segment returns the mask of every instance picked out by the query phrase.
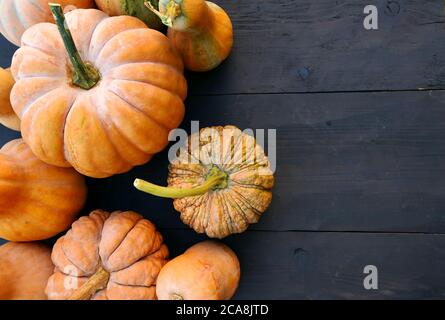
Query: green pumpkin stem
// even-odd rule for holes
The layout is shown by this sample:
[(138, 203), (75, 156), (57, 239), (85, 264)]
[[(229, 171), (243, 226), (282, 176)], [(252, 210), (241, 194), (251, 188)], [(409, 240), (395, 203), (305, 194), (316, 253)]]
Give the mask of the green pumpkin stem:
[(139, 190), (159, 197), (170, 198), (174, 199), (201, 195), (206, 193), (211, 190), (219, 189), (223, 189), (227, 187), (228, 183), (228, 175), (217, 167), (215, 165), (210, 171), (202, 185), (192, 188), (188, 189), (184, 188), (162, 187), (140, 179), (136, 179), (134, 182), (134, 186)]
[(144, 2), (144, 5), (152, 12), (161, 19), (162, 23), (169, 27), (173, 27), (173, 20), (183, 13), (181, 11), (181, 6), (173, 0), (170, 0), (165, 9), (165, 13), (162, 13), (154, 7), (150, 1), (148, 1)]
[(100, 81), (100, 73), (94, 66), (87, 62), (83, 61), (77, 49), (70, 31), (66, 23), (64, 14), (60, 4), (49, 3), (49, 6), (63, 41), (73, 67), (72, 83), (77, 86), (83, 89), (88, 90), (94, 87)]

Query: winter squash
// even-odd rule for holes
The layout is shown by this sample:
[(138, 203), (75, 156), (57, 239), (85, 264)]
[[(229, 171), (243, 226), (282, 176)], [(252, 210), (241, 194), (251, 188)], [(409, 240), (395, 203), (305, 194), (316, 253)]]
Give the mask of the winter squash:
[(222, 238), (234, 233), (239, 233), (245, 231), (249, 225), (258, 221), (273, 199), (271, 190), (274, 184), (274, 178), (270, 163), (263, 150), (256, 142), (254, 138), (233, 126), (204, 128), (200, 132), (192, 134), (183, 148), (179, 149), (178, 156), (169, 167), (168, 187), (161, 187), (140, 179), (136, 179), (134, 184), (137, 189), (161, 197), (174, 198), (174, 208), (180, 212), (182, 221), (190, 226), (199, 233), (204, 233), (213, 238)]
[(224, 60), (228, 57), (233, 45), (233, 28), (230, 18), (224, 10), (213, 2), (201, 0), (159, 0), (159, 11), (148, 1), (147, 4), (148, 8), (159, 16), (162, 22), (169, 27), (168, 32), (168, 36), (183, 57), (185, 68), (194, 71), (207, 71), (215, 68)]
[(84, 175), (100, 178), (128, 171), (134, 166), (148, 162), (154, 154), (162, 150), (168, 143), (168, 132), (180, 124), (184, 115), (184, 103), (187, 89), (181, 57), (168, 40), (162, 33), (148, 28), (139, 19), (128, 16), (109, 17), (97, 9), (78, 9), (66, 14), (67, 29), (64, 25), (65, 19), (60, 7), (52, 4), (51, 9), (56, 17), (57, 26), (49, 23), (36, 25), (27, 30), (22, 37), (23, 46), (14, 54), (11, 70), (16, 82), (11, 93), (11, 103), (21, 122), (22, 135), (37, 157), (50, 164), (65, 167), (72, 166)]
[(49, 277), (52, 274), (54, 267), (51, 261), (51, 249), (42, 244), (30, 242), (31, 243), (18, 243), (10, 242), (0, 246), (0, 300), (46, 300), (45, 288)]
[[(17, 46), (19, 46), (21, 37), (25, 30), (38, 23), (45, 22), (52, 22), (53, 20), (48, 5), (49, 0), (0, 0), (0, 31), (6, 39)], [(55, 0), (53, 1), (59, 3), (64, 7), (68, 6), (80, 8), (91, 8), (94, 4), (94, 0)]]
[(84, 204), (86, 197), (86, 185), (83, 177), (71, 168), (61, 168), (48, 165), (34, 156), (30, 149), (20, 138), (6, 144), (0, 150), (0, 237), (12, 241), (31, 241), (49, 238), (68, 228)]
[(236, 254), (228, 247), (221, 243), (213, 241), (204, 241), (191, 247), (183, 254), (168, 262), (161, 271), (158, 277), (156, 289), (157, 295), (159, 300), (228, 300), (235, 294), (240, 278), (240, 265)]
[(18, 131), (20, 130), (20, 120), (15, 113), (10, 103), (10, 93), (12, 88), (14, 84), (14, 80), (9, 69), (4, 69), (0, 68), (0, 124), (1, 124), (11, 129)]
[(168, 257), (168, 250), (161, 235), (152, 223), (136, 213), (131, 211), (110, 213), (100, 210), (95, 210), (88, 216), (82, 217), (74, 223), (68, 233), (57, 240), (52, 253), (52, 261), (56, 267), (54, 273), (49, 279), (46, 290), (49, 299), (54, 300), (82, 300), (95, 299), (106, 300), (149, 300), (156, 299), (156, 280), (160, 270), (166, 262)]
[[(95, 0), (96, 3), (99, 9), (111, 16), (123, 15), (127, 15), (136, 17), (143, 21), (147, 26), (153, 29), (159, 30), (163, 29), (163, 25), (161, 21), (157, 16), (157, 15), (146, 9), (144, 2), (147, 0)], [(152, 0), (153, 6), (158, 7), (158, 0)]]

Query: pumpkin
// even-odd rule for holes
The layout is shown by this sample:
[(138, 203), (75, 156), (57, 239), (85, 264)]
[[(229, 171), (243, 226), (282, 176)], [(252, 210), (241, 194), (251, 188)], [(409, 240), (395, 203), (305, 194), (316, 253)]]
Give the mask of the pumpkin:
[[(144, 2), (147, 0), (95, 0), (96, 3), (99, 9), (111, 16), (123, 15), (127, 15), (136, 17), (143, 21), (147, 26), (153, 29), (160, 30), (163, 28), (163, 24), (157, 16), (157, 15), (146, 9)], [(152, 0), (153, 5), (156, 7), (158, 6), (158, 0)]]
[(227, 246), (221, 243), (213, 241), (204, 241), (191, 247), (183, 254), (168, 262), (161, 271), (158, 277), (156, 290), (159, 300), (228, 300), (233, 296), (237, 289), (240, 278), (240, 265), (236, 254)]
[(71, 168), (61, 168), (48, 165), (34, 156), (30, 149), (20, 138), (6, 144), (0, 150), (0, 237), (12, 241), (31, 241), (45, 239), (53, 236), (62, 231), (66, 230), (73, 221), (85, 202), (86, 196), (86, 185), (83, 177)]
[(42, 244), (38, 243), (18, 243), (10, 242), (0, 246), (0, 300), (46, 300), (45, 288), (49, 277), (52, 274), (54, 267), (51, 261), (51, 249)]
[(18, 131), (20, 130), (20, 120), (17, 116), (12, 108), (10, 101), (10, 93), (14, 83), (14, 80), (9, 69), (4, 69), (0, 68), (0, 124), (1, 124), (11, 129)]
[(159, 0), (159, 11), (148, 1), (147, 4), (148, 8), (159, 16), (162, 22), (169, 27), (167, 32), (168, 36), (183, 57), (185, 68), (194, 71), (207, 71), (213, 69), (226, 59), (230, 53), (233, 45), (233, 28), (230, 18), (224, 10), (213, 2), (201, 0)]
[[(17, 46), (19, 46), (22, 35), (26, 29), (38, 23), (45, 22), (49, 22), (53, 21), (48, 5), (49, 0), (0, 0), (0, 31), (6, 39)], [(79, 8), (91, 8), (94, 4), (94, 0), (54, 0), (59, 3), (64, 6), (62, 7), (71, 6)]]
[(11, 104), (21, 120), (21, 134), (38, 158), (50, 164), (65, 167), (72, 166), (84, 175), (100, 178), (128, 171), (134, 166), (146, 163), (167, 145), (169, 132), (180, 124), (184, 115), (184, 103), (187, 89), (181, 57), (163, 34), (148, 28), (139, 19), (128, 16), (109, 17), (104, 13), (95, 9), (74, 10), (66, 14), (66, 21), (59, 5), (52, 5), (51, 9), (56, 17), (57, 26), (49, 23), (35, 25), (26, 31), (22, 38), (23, 45), (14, 55), (11, 69), (16, 82), (11, 93)]
[(272, 201), (272, 194), (271, 190), (274, 184), (274, 178), (270, 163), (263, 150), (256, 142), (254, 138), (233, 126), (204, 128), (190, 136), (185, 146), (179, 149), (178, 156), (173, 161), (169, 167), (168, 187), (161, 187), (140, 179), (135, 180), (134, 185), (137, 189), (157, 196), (175, 199), (174, 204), (175, 209), (180, 212), (182, 221), (190, 226), (199, 233), (204, 233), (213, 238), (223, 238), (233, 233), (240, 233), (246, 230), (249, 224), (258, 222), (262, 214)]
[(71, 229), (55, 243), (52, 254), (52, 260), (55, 266), (55, 273), (50, 277), (46, 290), (49, 299), (56, 299), (85, 300), (89, 299), (112, 300), (150, 300), (156, 298), (156, 281), (159, 271), (167, 261), (168, 251), (161, 235), (152, 223), (136, 213), (131, 211), (110, 213), (96, 209), (88, 216), (82, 217), (73, 224)]

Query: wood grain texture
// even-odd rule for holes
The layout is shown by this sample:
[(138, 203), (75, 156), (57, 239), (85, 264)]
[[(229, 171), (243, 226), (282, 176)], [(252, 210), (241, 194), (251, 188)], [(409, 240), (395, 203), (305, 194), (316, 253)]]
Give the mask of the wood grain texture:
[[(242, 128), (264, 129), (277, 128), (277, 159), (276, 185), (272, 204), (258, 224), (250, 227), (259, 230), (363, 231), (408, 232), (445, 232), (445, 91), (427, 92), (260, 95), (190, 97), (187, 102), (188, 111), (183, 127), (189, 132), (190, 121), (199, 119), (202, 126), (232, 123)], [(148, 165), (136, 168), (129, 173), (102, 180), (89, 179), (89, 197), (87, 209), (127, 210), (132, 209), (143, 213), (161, 227), (186, 228), (181, 222), (169, 199), (161, 199), (136, 191), (131, 184), (136, 177), (147, 179), (159, 184), (166, 184), (168, 161), (166, 151), (156, 156)], [(1, 143), (5, 142), (14, 134), (6, 129), (0, 129)]]
[[(395, 90), (425, 88), (444, 88), (445, 78), (445, 47), (443, 43), (445, 20), (442, 0), (377, 0), (372, 2), (365, 0), (267, 0), (260, 1), (246, 0), (241, 1), (217, 0), (218, 4), (227, 10), (232, 18), (235, 32), (234, 48), (231, 56), (220, 68), (208, 74), (190, 74), (192, 93), (211, 93), (220, 94), (237, 93), (354, 91), (363, 90)], [(369, 4), (377, 5), (379, 12), (379, 31), (366, 31), (363, 26), (363, 8)]]
[[(230, 237), (225, 241), (239, 256), (241, 267), (241, 282), (235, 298), (240, 299), (406, 299), (445, 299), (445, 239), (445, 235), (375, 234), (344, 233), (294, 232), (260, 232), (249, 231), (241, 235)], [(185, 249), (201, 239), (191, 231), (176, 231), (161, 230), (173, 256), (182, 253)], [(363, 284), (363, 270), (366, 265), (374, 265), (378, 268), (379, 285), (378, 290), (365, 290)]]

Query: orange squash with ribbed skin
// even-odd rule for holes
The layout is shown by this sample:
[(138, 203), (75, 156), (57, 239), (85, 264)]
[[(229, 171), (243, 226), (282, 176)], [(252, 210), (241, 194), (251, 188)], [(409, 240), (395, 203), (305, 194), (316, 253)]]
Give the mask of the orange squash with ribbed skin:
[(20, 243), (10, 242), (0, 246), (0, 300), (46, 300), (45, 288), (48, 280), (53, 271), (54, 267), (51, 260), (51, 249), (42, 244), (34, 242), (26, 243)]
[(134, 166), (144, 164), (167, 145), (169, 132), (181, 123), (185, 110), (183, 102), (187, 91), (187, 85), (183, 73), (182, 59), (166, 37), (160, 32), (147, 28), (144, 23), (136, 18), (128, 16), (109, 17), (104, 13), (96, 9), (75, 10), (66, 14), (66, 23), (71, 31), (73, 43), (63, 43), (61, 35), (69, 38), (64, 26), (64, 18), (59, 9), (54, 7), (58, 25), (46, 23), (33, 26), (22, 37), (23, 46), (14, 54), (11, 69), (16, 82), (11, 93), (11, 104), (20, 118), (22, 135), (37, 157), (50, 164), (65, 167), (72, 166), (84, 175), (100, 178), (128, 171)]
[(83, 206), (86, 198), (86, 185), (83, 177), (72, 168), (60, 168), (46, 164), (34, 156), (30, 149), (20, 138), (9, 142), (0, 149), (0, 237), (12, 241), (35, 241), (49, 238), (67, 229), (74, 220), (77, 214)]
[(0, 68), (0, 124), (1, 124), (13, 130), (20, 131), (20, 120), (15, 113), (11, 105), (10, 100), (10, 93), (14, 84), (14, 80), (11, 73), (9, 69)]
[[(20, 39), (25, 30), (38, 23), (45, 22), (52, 22), (53, 19), (48, 6), (48, 0), (0, 0), (0, 31), (6, 39), (17, 46), (20, 46)], [(72, 6), (79, 8), (90, 8), (94, 6), (94, 0), (55, 0), (52, 2), (60, 3), (63, 7)]]
[(164, 23), (169, 27), (168, 32), (168, 36), (183, 57), (185, 68), (192, 71), (207, 71), (216, 68), (223, 61), (227, 58), (231, 51), (233, 44), (233, 29), (231, 21), (227, 14), (223, 9), (213, 2), (201, 0), (159, 0), (159, 10), (157, 10), (147, 1), (147, 5), (151, 11), (156, 13)]
[(158, 277), (156, 290), (159, 300), (228, 300), (235, 294), (240, 278), (240, 267), (238, 259), (235, 253), (228, 247), (222, 243), (213, 241), (204, 241), (191, 247), (183, 254), (168, 262), (161, 271)]
[(50, 277), (46, 290), (49, 300), (89, 300), (151, 300), (156, 299), (156, 280), (159, 272), (166, 262), (168, 257), (168, 248), (163, 242), (163, 238), (154, 225), (140, 215), (131, 211), (110, 213), (100, 210), (95, 210), (88, 216), (82, 217), (73, 224), (71, 229), (63, 236), (57, 240), (52, 252), (52, 259), (56, 267), (54, 274)]

